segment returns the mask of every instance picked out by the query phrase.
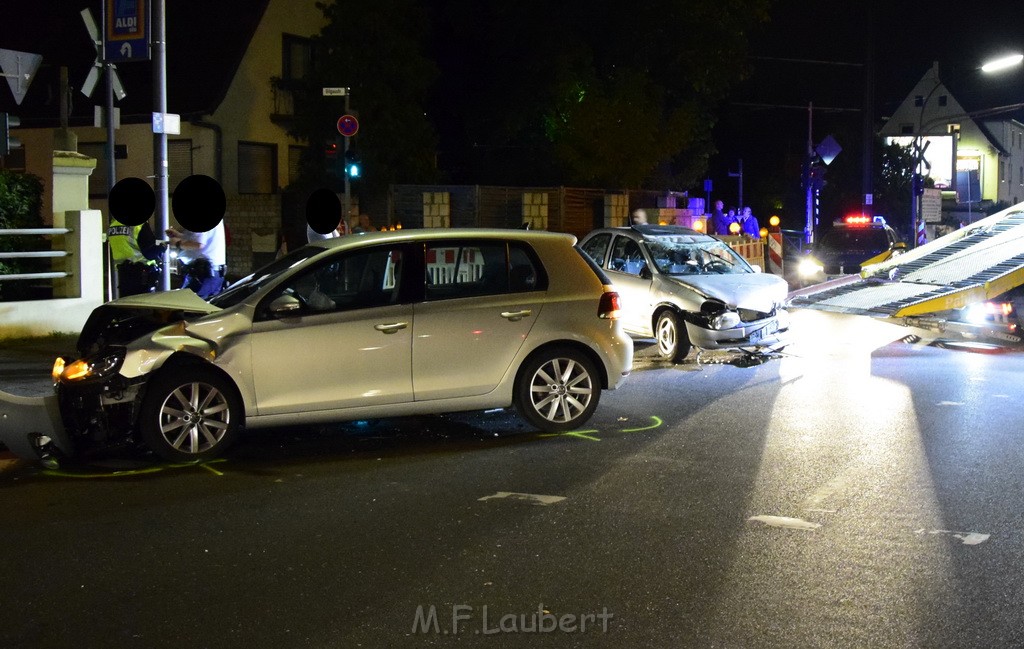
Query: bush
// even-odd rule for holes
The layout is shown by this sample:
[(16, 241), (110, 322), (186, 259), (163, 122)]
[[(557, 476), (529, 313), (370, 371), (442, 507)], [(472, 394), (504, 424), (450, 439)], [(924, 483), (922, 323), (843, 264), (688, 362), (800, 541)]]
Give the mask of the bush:
[[(41, 214), (43, 183), (39, 177), (29, 174), (22, 174), (0, 169), (0, 229), (44, 228)], [(46, 260), (16, 260), (0, 260), (0, 274), (39, 272), (47, 270)], [(8, 236), (0, 236), (0, 251), (4, 252), (40, 249), (42, 240), (38, 237)], [(11, 300), (22, 299), (32, 291), (29, 285), (21, 281), (0, 282), (0, 299)]]

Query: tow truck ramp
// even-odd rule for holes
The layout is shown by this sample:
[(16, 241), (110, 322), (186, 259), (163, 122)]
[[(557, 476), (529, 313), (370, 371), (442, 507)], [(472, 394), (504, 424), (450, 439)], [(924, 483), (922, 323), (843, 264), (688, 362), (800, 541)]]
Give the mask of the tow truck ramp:
[(941, 327), (946, 322), (935, 315), (995, 298), (1024, 284), (1024, 202), (884, 262), (865, 267), (859, 275), (852, 275), (794, 291), (789, 296), (790, 308), (811, 309), (894, 320), (909, 326)]

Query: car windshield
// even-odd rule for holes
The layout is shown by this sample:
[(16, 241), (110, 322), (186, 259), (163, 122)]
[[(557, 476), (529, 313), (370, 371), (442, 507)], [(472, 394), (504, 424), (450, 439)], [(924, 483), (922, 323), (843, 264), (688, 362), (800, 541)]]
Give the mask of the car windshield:
[(234, 283), (225, 291), (211, 298), (209, 302), (217, 307), (226, 308), (238, 304), (287, 271), (308, 259), (324, 251), (322, 247), (304, 246), (273, 262), (257, 270), (248, 276)]
[(668, 275), (704, 275), (750, 273), (754, 271), (749, 264), (726, 244), (720, 241), (688, 236), (645, 236), (643, 240), (650, 256), (659, 272)]
[(871, 251), (880, 252), (886, 250), (889, 244), (885, 230), (874, 228), (841, 228), (837, 227), (822, 236), (820, 247), (827, 250), (840, 251)]

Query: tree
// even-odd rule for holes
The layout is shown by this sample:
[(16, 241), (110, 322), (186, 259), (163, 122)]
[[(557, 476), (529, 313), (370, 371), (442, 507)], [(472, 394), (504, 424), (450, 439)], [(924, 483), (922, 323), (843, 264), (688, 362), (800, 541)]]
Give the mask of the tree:
[(435, 131), (426, 116), (424, 107), (429, 90), (437, 75), (436, 65), (422, 53), (429, 34), (427, 15), (414, 0), (354, 0), (346, 2), (317, 3), (328, 23), (313, 40), (313, 64), (310, 73), (298, 82), (275, 79), (275, 84), (293, 91), (296, 119), (289, 133), (310, 145), (300, 164), (300, 186), (323, 186), (328, 180), (324, 162), (324, 148), (338, 136), (335, 124), (344, 111), (344, 98), (322, 96), (322, 88), (345, 86), (351, 90), (351, 109), (358, 114), (360, 129), (349, 145), (357, 152), (363, 168), (358, 191), (368, 193), (382, 192), (391, 183), (429, 182), (436, 179), (435, 156), (437, 146)]
[[(446, 156), (457, 176), (494, 182), (553, 184), (570, 182), (602, 186), (686, 186), (700, 177), (713, 148), (710, 135), (717, 104), (743, 73), (747, 30), (766, 18), (767, 2), (759, 0), (655, 0), (628, 7), (609, 0), (566, 0), (556, 3), (532, 0), (509, 3), (482, 3), (469, 0), (439, 1), (438, 21), (443, 35), (435, 49), (443, 71), (440, 92), (434, 97), (440, 112), (455, 113), (458, 127), (441, 127)], [(453, 96), (458, 96), (459, 104), (448, 111)]]

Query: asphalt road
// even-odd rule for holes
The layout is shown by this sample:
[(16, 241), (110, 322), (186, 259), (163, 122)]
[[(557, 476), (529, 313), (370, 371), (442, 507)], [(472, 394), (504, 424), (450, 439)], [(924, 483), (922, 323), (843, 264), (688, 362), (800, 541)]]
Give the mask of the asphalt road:
[(18, 462), (0, 463), (4, 520), (0, 530), (0, 647), (18, 647), (1003, 647), (1024, 645), (1021, 494), (1024, 459), (1019, 387), (1024, 353), (982, 354), (883, 341), (893, 336), (864, 322), (814, 314), (801, 321), (802, 340), (786, 358), (755, 367), (658, 363), (641, 344), (634, 373), (624, 387), (606, 395), (587, 429), (560, 436), (538, 436), (507, 411), (351, 424), (315, 429), (253, 432), (224, 459), (204, 466), (174, 466), (124, 457), (52, 472)]

